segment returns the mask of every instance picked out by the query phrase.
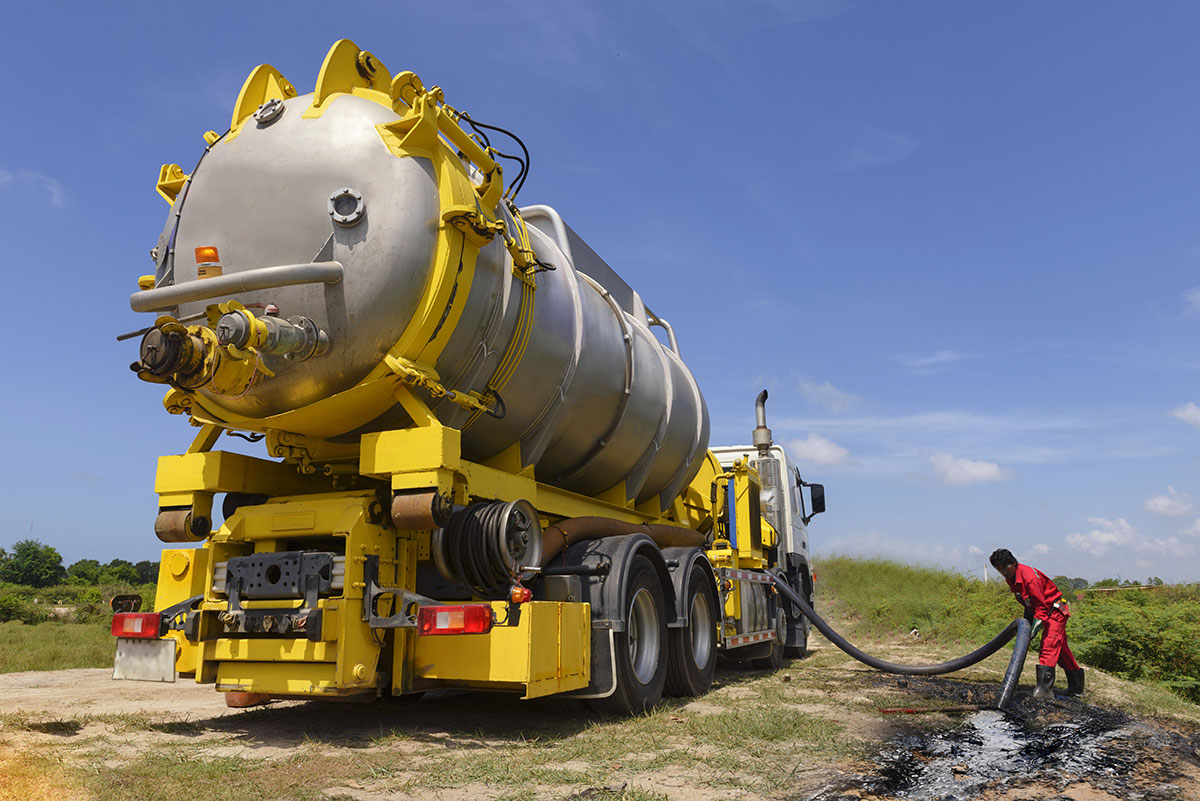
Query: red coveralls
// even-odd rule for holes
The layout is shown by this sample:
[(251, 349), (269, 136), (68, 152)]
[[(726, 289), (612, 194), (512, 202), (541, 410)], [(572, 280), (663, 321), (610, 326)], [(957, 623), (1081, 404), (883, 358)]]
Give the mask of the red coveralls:
[(1040, 665), (1053, 667), (1057, 664), (1065, 670), (1072, 671), (1080, 669), (1067, 643), (1065, 627), (1069, 616), (1069, 608), (1062, 595), (1052, 580), (1040, 571), (1028, 565), (1018, 564), (1014, 578), (1007, 582), (1019, 602), (1039, 620), (1043, 621), (1045, 627), (1039, 660)]

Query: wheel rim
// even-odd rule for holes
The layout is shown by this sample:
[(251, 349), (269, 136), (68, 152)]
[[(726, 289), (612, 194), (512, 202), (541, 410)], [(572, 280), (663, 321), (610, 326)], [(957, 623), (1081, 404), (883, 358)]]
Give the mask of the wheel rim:
[(692, 599), (689, 612), (689, 623), (691, 631), (691, 641), (693, 657), (695, 665), (700, 668), (706, 667), (711, 656), (712, 646), (713, 619), (707, 596), (702, 592), (697, 592)]
[(627, 635), (631, 666), (638, 681), (647, 685), (653, 678), (658, 664), (661, 645), (658, 616), (653, 597), (647, 589), (640, 587), (631, 601), (627, 627)]

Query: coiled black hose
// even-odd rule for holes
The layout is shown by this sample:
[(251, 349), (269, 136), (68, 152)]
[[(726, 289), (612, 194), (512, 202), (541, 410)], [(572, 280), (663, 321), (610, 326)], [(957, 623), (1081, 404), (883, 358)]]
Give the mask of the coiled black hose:
[[(795, 605), (821, 632), (828, 639), (843, 651), (857, 660), (883, 672), (906, 675), (939, 675), (957, 671), (978, 663), (996, 652), (1023, 629), (1026, 633), (1025, 648), (1028, 647), (1029, 623), (1022, 618), (1015, 620), (989, 642), (966, 655), (939, 664), (909, 665), (889, 662), (870, 655), (851, 644), (823, 620), (802, 597), (788, 584), (783, 576), (776, 573), (769, 573), (780, 593)], [(1023, 664), (1024, 652), (1020, 658)]]
[(522, 502), (514, 503), (483, 501), (471, 505), (454, 513), (444, 530), (446, 564), (452, 574), (467, 585), (479, 596), (485, 598), (504, 597), (527, 563), (539, 564), (541, 549), (541, 533), (531, 508)]

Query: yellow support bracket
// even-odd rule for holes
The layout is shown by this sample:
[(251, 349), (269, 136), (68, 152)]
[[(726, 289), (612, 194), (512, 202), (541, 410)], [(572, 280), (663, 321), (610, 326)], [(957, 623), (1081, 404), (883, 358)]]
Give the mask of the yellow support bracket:
[(297, 96), (297, 89), (277, 69), (270, 65), (263, 64), (255, 68), (247, 78), (242, 87), (234, 107), (227, 141), (231, 141), (236, 137), (245, 121), (263, 104), (273, 99), (284, 100)]
[(173, 205), (176, 198), (190, 176), (184, 173), (179, 164), (164, 164), (160, 169), (159, 177), (156, 186), (157, 192), (169, 205)]
[(302, 115), (306, 118), (319, 117), (332, 99), (341, 94), (350, 94), (366, 98), (387, 106), (392, 104), (391, 90), (392, 76), (385, 66), (371, 53), (361, 49), (350, 39), (342, 39), (335, 43), (328, 53), (319, 73), (311, 105)]
[(462, 206), (452, 206), (443, 211), (442, 220), (462, 232), (471, 243), (478, 247), (486, 245), (498, 234), (504, 235), (505, 226), (502, 221), (487, 219), (478, 208)]
[(475, 392), (466, 392), (448, 389), (440, 383), (439, 376), (434, 368), (405, 358), (388, 354), (385, 358), (386, 363), (405, 383), (425, 388), (433, 398), (442, 398), (473, 411), (486, 413), (491, 409), (482, 396)]

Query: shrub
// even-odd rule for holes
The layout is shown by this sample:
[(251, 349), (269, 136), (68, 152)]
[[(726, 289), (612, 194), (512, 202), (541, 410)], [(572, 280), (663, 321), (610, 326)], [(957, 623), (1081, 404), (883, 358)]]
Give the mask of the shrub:
[(0, 598), (0, 622), (18, 621), (30, 625), (44, 622), (50, 619), (50, 613), (44, 605), (36, 605), (27, 599), (15, 594), (2, 594)]

